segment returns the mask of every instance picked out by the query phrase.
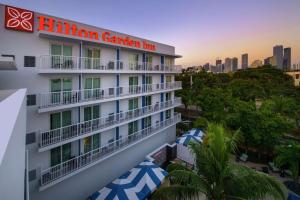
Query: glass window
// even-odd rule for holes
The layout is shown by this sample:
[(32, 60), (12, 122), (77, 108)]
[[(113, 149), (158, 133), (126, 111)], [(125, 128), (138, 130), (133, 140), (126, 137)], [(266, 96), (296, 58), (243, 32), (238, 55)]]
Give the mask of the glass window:
[(51, 46), (51, 55), (62, 55), (62, 50), (61, 45), (53, 44)]
[(151, 127), (151, 116), (147, 117), (146, 117), (144, 121), (145, 125), (145, 128)]
[(51, 129), (56, 129), (61, 127), (61, 113), (54, 113), (50, 114), (50, 129), (53, 130)]
[(167, 110), (166, 113), (166, 119), (172, 118), (171, 117), (171, 110)]
[(135, 121), (128, 124), (128, 135), (130, 135), (137, 132), (138, 130), (138, 121)]
[(51, 154), (50, 152), (51, 156), (51, 166), (53, 166), (57, 165), (61, 163), (61, 147), (58, 147), (51, 149)]
[(172, 77), (170, 76), (166, 76), (166, 82), (169, 83), (172, 81)]
[(51, 82), (51, 92), (60, 92), (61, 90), (61, 79), (52, 79)]
[(72, 46), (67, 45), (63, 45), (63, 56), (72, 56)]
[(166, 94), (166, 101), (170, 101), (171, 99), (171, 92), (167, 93)]
[(131, 99), (127, 102), (129, 102), (128, 109), (129, 110), (133, 110), (138, 108), (138, 98), (133, 98), (135, 99)]
[(64, 78), (63, 81), (63, 91), (71, 91), (72, 89), (72, 79), (68, 78)]
[(95, 119), (99, 118), (100, 116), (100, 106), (98, 105), (94, 106), (93, 107), (93, 114), (92, 118)]
[(64, 126), (62, 127), (67, 126), (71, 125), (71, 111), (63, 111), (62, 114), (62, 126)]
[(91, 136), (89, 137), (87, 137), (83, 139), (84, 153), (86, 153), (90, 151), (91, 151), (92, 145), (92, 140), (91, 142), (92, 138)]
[(92, 78), (86, 78), (85, 81), (85, 89), (92, 89), (92, 80), (93, 82)]
[(152, 97), (150, 96), (146, 96), (145, 99), (145, 106), (148, 106), (152, 104)]
[(90, 107), (85, 107), (84, 110), (84, 121), (88, 121), (92, 119), (92, 108)]
[(146, 78), (145, 82), (146, 80), (146, 84), (152, 84), (152, 76), (147, 76), (144, 78)]
[(129, 84), (130, 86), (134, 85), (138, 85), (138, 77), (136, 76), (132, 77), (129, 77)]
[(62, 162), (64, 162), (70, 159), (71, 157), (71, 143), (66, 143), (68, 144), (64, 144), (62, 147)]
[(93, 78), (93, 88), (95, 89), (96, 88), (100, 88), (100, 78)]
[(139, 60), (138, 54), (129, 54), (129, 66), (132, 68), (136, 68), (138, 65), (138, 58)]
[(93, 135), (93, 149), (96, 149), (100, 147), (100, 134), (97, 134)]
[(171, 66), (172, 64), (172, 59), (168, 57), (165, 57), (165, 65), (167, 66)]

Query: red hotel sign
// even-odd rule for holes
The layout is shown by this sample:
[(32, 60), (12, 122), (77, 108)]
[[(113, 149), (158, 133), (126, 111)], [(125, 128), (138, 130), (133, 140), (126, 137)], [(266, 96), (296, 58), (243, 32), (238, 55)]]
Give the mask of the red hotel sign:
[(44, 16), (40, 15), (42, 16), (38, 16), (39, 21), (39, 25), (38, 30), (41, 31), (53, 32), (66, 35), (71, 35), (76, 37), (85, 38), (93, 40), (97, 40), (101, 39), (103, 42), (121, 45), (125, 46), (138, 48), (142, 48), (146, 50), (150, 50), (155, 51), (157, 47), (153, 44), (149, 43), (145, 41), (140, 42), (139, 40), (135, 40), (131, 38), (128, 36), (124, 37), (113, 35), (110, 32), (106, 31), (101, 34), (101, 37), (99, 37), (99, 33), (97, 31), (87, 30), (89, 29), (79, 27), (75, 24), (60, 20), (57, 20), (57, 21), (53, 18)]
[(15, 30), (28, 32), (33, 32), (34, 24), (34, 12), (27, 10), (19, 8), (8, 6), (6, 6), (5, 9), (5, 28)]
[[(61, 20), (57, 20), (51, 17), (41, 15), (37, 17), (39, 21), (38, 28), (39, 31), (44, 31), (52, 33), (56, 33), (69, 36), (73, 36), (97, 41), (101, 40), (106, 43), (108, 43), (130, 47), (138, 48), (147, 50), (156, 51), (156, 47), (155, 44), (150, 43), (144, 40), (142, 41), (126, 36), (124, 37), (115, 35), (108, 31), (105, 31), (101, 33), (87, 29), (88, 28), (78, 27), (76, 24)], [(29, 32), (33, 32), (34, 28), (34, 12), (19, 8), (12, 7), (10, 6), (6, 6), (5, 11), (5, 27), (8, 29)]]

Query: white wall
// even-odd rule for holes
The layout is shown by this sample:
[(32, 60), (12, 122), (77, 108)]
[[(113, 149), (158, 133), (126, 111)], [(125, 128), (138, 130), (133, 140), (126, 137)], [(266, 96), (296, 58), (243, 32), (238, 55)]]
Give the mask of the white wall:
[(0, 198), (2, 199), (19, 200), (24, 199), (24, 195), (25, 169), (25, 142), (26, 120), (26, 103), (25, 99), (26, 91), (27, 90), (23, 89), (17, 91), (4, 100), (0, 102), (0, 125), (1, 129), (0, 140)]

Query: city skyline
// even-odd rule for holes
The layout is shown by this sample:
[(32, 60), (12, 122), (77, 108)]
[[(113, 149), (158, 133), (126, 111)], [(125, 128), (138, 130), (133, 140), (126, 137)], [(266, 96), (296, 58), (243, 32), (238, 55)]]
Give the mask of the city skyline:
[[(29, 9), (40, 12), (45, 12), (55, 16), (59, 16), (65, 18), (130, 34), (178, 47), (176, 52), (184, 57), (177, 60), (177, 64), (185, 66), (198, 65), (202, 65), (208, 62), (213, 64), (218, 56), (223, 60), (227, 57), (238, 57), (240, 62), (241, 54), (246, 53), (249, 55), (248, 61), (250, 65), (255, 60), (262, 60), (272, 55), (272, 47), (276, 45), (281, 45), (292, 48), (292, 64), (300, 62), (300, 40), (298, 36), (300, 32), (300, 27), (295, 25), (300, 17), (298, 10), (300, 6), (300, 1), (292, 0), (287, 3), (279, 0), (271, 0), (244, 2), (234, 0), (224, 1), (191, 1), (187, 2), (177, 1), (162, 1), (141, 2), (136, 0), (132, 0), (128, 2), (118, 1), (114, 2), (104, 1), (100, 3), (91, 0), (90, 4), (80, 4), (80, 1), (67, 1), (61, 2), (56, 0), (49, 2), (30, 0), (19, 1), (15, 0), (1, 0), (0, 2)], [(136, 12), (143, 13), (137, 19)], [(96, 12), (99, 7), (106, 9), (101, 9), (101, 12)], [(130, 10), (135, 12), (128, 12)]]

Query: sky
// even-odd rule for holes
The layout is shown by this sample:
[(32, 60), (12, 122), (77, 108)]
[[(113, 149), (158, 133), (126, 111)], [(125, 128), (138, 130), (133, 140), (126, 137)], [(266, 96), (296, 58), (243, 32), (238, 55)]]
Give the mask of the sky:
[(300, 62), (300, 0), (84, 0), (0, 0), (1, 3), (25, 8), (36, 11), (101, 27), (151, 40), (175, 46), (176, 52), (184, 57), (176, 60), (176, 64), (180, 64), (184, 66), (199, 65), (209, 62), (213, 64), (218, 57), (224, 61), (224, 57), (237, 57), (240, 65), (242, 53), (248, 53), (250, 64), (253, 60), (262, 59), (272, 55), (272, 48), (277, 44), (292, 48), (292, 63), (296, 63)]

